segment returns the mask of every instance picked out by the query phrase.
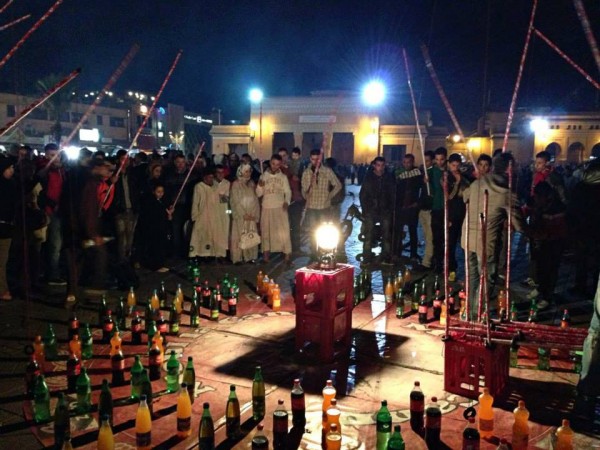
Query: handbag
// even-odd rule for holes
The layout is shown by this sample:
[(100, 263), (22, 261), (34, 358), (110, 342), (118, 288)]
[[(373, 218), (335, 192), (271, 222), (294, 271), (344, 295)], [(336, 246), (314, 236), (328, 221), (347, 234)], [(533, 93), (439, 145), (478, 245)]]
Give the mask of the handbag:
[(240, 239), (239, 246), (241, 250), (246, 250), (258, 246), (261, 242), (261, 238), (257, 231), (244, 230), (240, 235)]

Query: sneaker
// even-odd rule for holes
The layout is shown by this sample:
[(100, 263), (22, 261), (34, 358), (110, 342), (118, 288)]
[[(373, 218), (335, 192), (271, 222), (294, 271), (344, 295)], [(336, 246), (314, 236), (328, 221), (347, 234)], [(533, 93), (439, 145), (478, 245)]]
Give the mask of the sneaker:
[(456, 280), (456, 272), (453, 271), (449, 273), (448, 280), (450, 282), (455, 282)]
[(538, 297), (539, 295), (539, 291), (535, 288), (527, 294), (526, 297), (529, 300), (531, 300)]
[(546, 309), (549, 305), (549, 302), (545, 300), (541, 299), (543, 300), (539, 300), (537, 303), (538, 310), (542, 310)]
[(59, 278), (52, 278), (47, 281), (47, 283), (48, 285), (53, 286), (64, 286), (68, 283), (63, 279)]
[(525, 287), (530, 287), (534, 288), (538, 287), (538, 285), (532, 278), (528, 277), (528, 278), (520, 282), (521, 285)]

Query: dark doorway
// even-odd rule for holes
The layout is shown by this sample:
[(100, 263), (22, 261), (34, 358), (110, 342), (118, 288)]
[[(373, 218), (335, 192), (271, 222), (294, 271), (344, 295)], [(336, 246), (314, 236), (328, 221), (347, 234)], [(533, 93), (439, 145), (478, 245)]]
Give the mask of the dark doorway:
[(583, 144), (579, 142), (576, 142), (568, 146), (566, 160), (567, 158), (567, 163), (573, 163), (578, 164), (582, 161), (583, 157), (584, 148)]
[(310, 151), (314, 149), (321, 149), (323, 141), (323, 132), (304, 132), (302, 139), (302, 154), (306, 155), (310, 154)]
[(294, 136), (292, 132), (276, 132), (273, 136), (273, 153), (277, 152), (278, 149), (283, 147), (287, 149), (290, 155), (292, 150), (294, 146)]
[(403, 158), (406, 153), (406, 145), (383, 145), (383, 156), (387, 163), (397, 163), (401, 162)]
[(343, 165), (348, 165), (353, 163), (354, 153), (354, 137), (353, 133), (334, 133), (333, 135), (331, 156), (336, 159), (337, 163)]
[(544, 150), (551, 154), (551, 158), (554, 162), (557, 159), (561, 152), (562, 151), (561, 147), (558, 143), (554, 142), (550, 144)]

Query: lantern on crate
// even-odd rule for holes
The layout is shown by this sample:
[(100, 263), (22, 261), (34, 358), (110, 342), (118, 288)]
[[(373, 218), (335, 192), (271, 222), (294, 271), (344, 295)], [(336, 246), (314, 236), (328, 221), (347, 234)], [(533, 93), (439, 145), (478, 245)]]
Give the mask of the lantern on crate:
[(320, 225), (315, 232), (315, 236), (316, 240), (318, 257), (318, 266), (320, 270), (334, 270), (336, 267), (336, 254), (340, 236), (340, 231), (332, 222), (327, 222)]

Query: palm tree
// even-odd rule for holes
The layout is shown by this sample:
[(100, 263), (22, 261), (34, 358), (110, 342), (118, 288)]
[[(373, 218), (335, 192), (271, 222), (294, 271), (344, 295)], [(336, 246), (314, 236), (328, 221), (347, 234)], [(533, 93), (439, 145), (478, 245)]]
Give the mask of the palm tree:
[[(71, 103), (71, 91), (67, 89), (68, 90), (60, 90), (53, 95), (46, 101), (45, 106), (49, 113), (49, 120), (54, 120), (54, 124), (50, 127), (50, 132), (53, 137), (55, 143), (60, 144), (62, 133), (61, 117), (70, 109)], [(55, 74), (51, 74), (37, 81), (37, 86), (40, 93), (45, 93), (64, 78), (62, 76)]]

